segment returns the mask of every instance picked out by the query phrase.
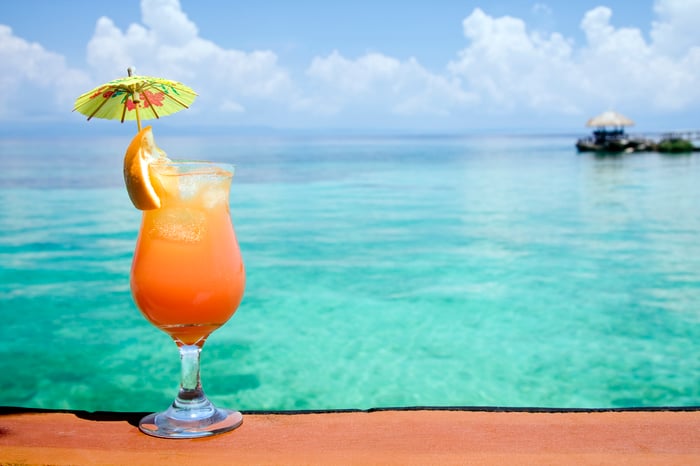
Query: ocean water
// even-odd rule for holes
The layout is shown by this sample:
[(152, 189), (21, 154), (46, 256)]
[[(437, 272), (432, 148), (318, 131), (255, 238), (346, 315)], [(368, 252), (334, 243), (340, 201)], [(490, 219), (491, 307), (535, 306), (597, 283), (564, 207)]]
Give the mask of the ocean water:
[[(232, 215), (248, 272), (246, 295), (234, 318), (212, 335), (203, 350), (202, 377), (206, 392), (217, 404), (244, 410), (334, 409), (415, 406), (589, 407), (700, 406), (700, 154), (670, 156), (654, 153), (603, 157), (576, 153), (571, 137), (432, 137), (158, 138), (159, 144), (174, 158), (211, 159), (237, 164), (230, 202)], [(141, 214), (131, 206), (121, 181), (121, 159), (129, 140), (115, 138), (0, 140), (0, 392), (0, 405), (85, 410), (150, 411), (166, 408), (176, 393), (179, 373), (176, 345), (142, 318), (131, 299), (127, 277)]]

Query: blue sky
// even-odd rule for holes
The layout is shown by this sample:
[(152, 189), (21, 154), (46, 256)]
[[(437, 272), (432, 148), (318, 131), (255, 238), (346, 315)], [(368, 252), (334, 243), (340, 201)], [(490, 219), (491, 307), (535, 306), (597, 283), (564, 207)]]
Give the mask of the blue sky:
[[(6, 128), (85, 124), (83, 117), (71, 111), (75, 96), (124, 73), (127, 66), (135, 66), (139, 74), (156, 75), (182, 81), (197, 90), (200, 96), (191, 109), (163, 119), (158, 125), (219, 128), (260, 127), (300, 129), (402, 130), (424, 132), (529, 131), (583, 131), (586, 119), (607, 109), (616, 109), (636, 120), (638, 130), (700, 129), (700, 30), (695, 23), (700, 14), (700, 0), (618, 1), (516, 0), (493, 2), (437, 0), (433, 2), (377, 1), (263, 1), (127, 0), (120, 2), (93, 0), (25, 0), (21, 2), (0, 2), (0, 78), (4, 91), (0, 97), (0, 119)], [(103, 128), (106, 122), (88, 124)]]

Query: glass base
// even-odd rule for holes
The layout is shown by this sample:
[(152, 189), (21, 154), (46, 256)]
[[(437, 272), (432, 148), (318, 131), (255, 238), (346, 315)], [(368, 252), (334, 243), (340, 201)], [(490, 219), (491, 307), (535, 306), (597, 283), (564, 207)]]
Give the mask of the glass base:
[(210, 403), (207, 409), (179, 409), (173, 406), (164, 412), (149, 414), (140, 421), (139, 428), (144, 433), (155, 437), (179, 439), (206, 437), (230, 431), (242, 425), (243, 417), (241, 412), (213, 407)]

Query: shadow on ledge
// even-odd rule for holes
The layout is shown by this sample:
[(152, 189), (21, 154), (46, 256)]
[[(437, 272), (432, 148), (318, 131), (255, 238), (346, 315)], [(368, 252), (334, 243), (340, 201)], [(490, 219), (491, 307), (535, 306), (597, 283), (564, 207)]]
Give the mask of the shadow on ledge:
[[(384, 411), (419, 411), (423, 410), (442, 411), (500, 412), (505, 413), (513, 412), (536, 413), (576, 413), (609, 412), (638, 412), (642, 411), (651, 412), (673, 411), (677, 412), (692, 411), (700, 411), (700, 406), (679, 406), (604, 408), (551, 408), (529, 407), (468, 406), (407, 406), (402, 407), (387, 407), (363, 409), (335, 409), (313, 410), (243, 410), (242, 414), (257, 415), (299, 415), (310, 414), (351, 413), (363, 412), (368, 413)], [(72, 414), (81, 419), (100, 422), (127, 422), (131, 425), (137, 427), (141, 418), (150, 413), (144, 412), (87, 411), (81, 410), (35, 408), (13, 407), (6, 407), (0, 406), (0, 416), (19, 414), (46, 413), (61, 413)]]
[(79, 410), (57, 409), (32, 408), (14, 407), (0, 407), (0, 416), (18, 414), (47, 413), (61, 413), (72, 414), (81, 419), (92, 421), (105, 422), (127, 422), (133, 426), (137, 427), (141, 418), (148, 414), (139, 412), (122, 412), (100, 411), (91, 412)]

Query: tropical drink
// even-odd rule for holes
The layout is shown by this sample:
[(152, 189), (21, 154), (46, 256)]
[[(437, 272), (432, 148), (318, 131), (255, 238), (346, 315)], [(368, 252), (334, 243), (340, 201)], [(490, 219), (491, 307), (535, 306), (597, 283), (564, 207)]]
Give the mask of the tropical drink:
[(161, 208), (144, 211), (134, 256), (131, 275), (131, 290), (137, 306), (152, 324), (169, 334), (179, 344), (201, 346), (209, 334), (228, 320), (238, 307), (243, 295), (245, 282), (244, 267), (229, 213), (229, 190), (232, 174), (232, 167), (193, 162), (185, 163), (166, 163), (151, 163), (152, 178), (161, 181), (157, 189), (161, 203)]
[(131, 269), (131, 289), (136, 305), (150, 322), (171, 336), (179, 348), (181, 363), (181, 380), (179, 393), (169, 408), (162, 412), (148, 415), (140, 421), (139, 428), (149, 435), (166, 438), (188, 438), (209, 436), (234, 429), (243, 422), (240, 412), (215, 407), (206, 397), (200, 381), (200, 354), (207, 337), (233, 315), (242, 299), (245, 283), (245, 272), (229, 211), (229, 192), (233, 174), (233, 166), (206, 162), (173, 162), (156, 146), (149, 126), (140, 131), (130, 144), (124, 159), (124, 175), (127, 191), (135, 207), (144, 211)]
[(215, 407), (207, 398), (200, 383), (200, 354), (207, 337), (233, 315), (242, 299), (245, 285), (245, 272), (229, 211), (229, 192), (233, 174), (233, 166), (206, 162), (173, 162), (156, 146), (150, 126), (142, 129), (141, 120), (159, 118), (189, 107), (198, 95), (194, 90), (177, 81), (149, 76), (134, 75), (133, 68), (129, 68), (127, 77), (118, 78), (84, 93), (76, 99), (74, 110), (89, 117), (121, 120), (136, 120), (138, 132), (129, 145), (124, 157), (124, 181), (131, 201), (143, 214), (132, 265), (130, 282), (134, 301), (148, 321), (171, 336), (179, 348), (181, 365), (180, 391), (170, 407), (164, 411), (146, 416), (139, 423), (140, 430), (150, 435), (165, 438), (185, 438), (204, 437), (232, 430), (242, 423), (241, 412)]

